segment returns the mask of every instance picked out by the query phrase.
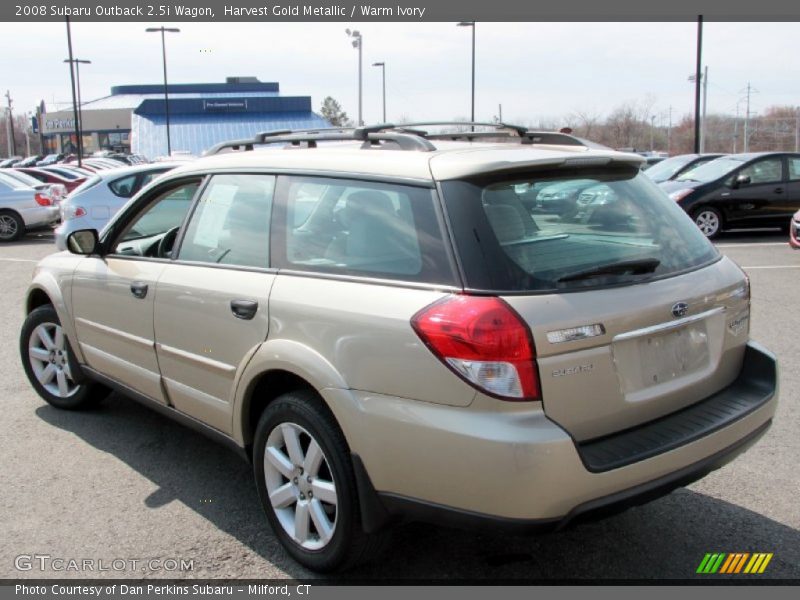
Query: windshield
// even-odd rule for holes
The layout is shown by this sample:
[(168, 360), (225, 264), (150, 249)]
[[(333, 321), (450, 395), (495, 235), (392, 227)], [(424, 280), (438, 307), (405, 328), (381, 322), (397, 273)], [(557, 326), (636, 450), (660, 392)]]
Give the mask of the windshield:
[(695, 159), (695, 155), (681, 155), (666, 159), (654, 165), (646, 170), (647, 176), (657, 183), (669, 180), (672, 177), (683, 167)]
[(16, 179), (26, 185), (30, 187), (38, 187), (42, 185), (42, 182), (31, 176), (23, 172), (14, 170), (8, 173), (2, 173), (8, 177)]
[(25, 183), (17, 178), (4, 174), (6, 173), (0, 173), (0, 182), (4, 183), (11, 188), (16, 189), (25, 189), (36, 186), (40, 185), (42, 184), (34, 179), (35, 184)]
[(675, 181), (688, 181), (705, 183), (717, 180), (736, 169), (744, 164), (743, 160), (732, 157), (726, 156), (708, 162), (691, 169), (677, 177)]
[[(648, 177), (633, 167), (587, 170), (534, 173), (520, 177), (445, 182), (441, 185), (469, 288), (499, 291), (555, 291), (639, 282), (683, 272), (715, 261), (719, 255), (681, 208), (667, 198)], [(551, 210), (546, 204), (525, 202), (517, 190), (536, 187), (543, 179), (555, 184), (578, 182), (579, 192), (557, 210)]]

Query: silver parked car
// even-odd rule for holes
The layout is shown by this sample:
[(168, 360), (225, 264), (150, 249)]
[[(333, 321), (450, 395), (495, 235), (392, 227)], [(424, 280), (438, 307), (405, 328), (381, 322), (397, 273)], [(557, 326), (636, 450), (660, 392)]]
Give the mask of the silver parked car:
[(0, 172), (0, 242), (14, 241), (23, 236), (26, 231), (51, 225), (58, 221), (59, 215), (59, 210), (48, 186), (35, 185), (35, 187), (15, 177)]
[(55, 232), (55, 243), (60, 250), (66, 249), (66, 238), (72, 231), (91, 228), (100, 231), (124, 204), (143, 187), (147, 185), (155, 178), (177, 166), (173, 163), (157, 163), (123, 167), (99, 171), (68, 195), (61, 207), (61, 223)]
[[(777, 404), (777, 364), (774, 355), (749, 339), (750, 288), (744, 272), (709, 243), (680, 208), (638, 169), (642, 157), (589, 148), (565, 135), (558, 139), (501, 125), (490, 142), (478, 132), (429, 135), (422, 124), (351, 129), (269, 133), (216, 147), (209, 156), (174, 170), (140, 192), (99, 235), (95, 229), (73, 231), (66, 240), (69, 251), (46, 258), (37, 267), (26, 300), (19, 352), (31, 385), (49, 404), (66, 409), (87, 408), (113, 388), (233, 447), (252, 464), (257, 490), (272, 531), (293, 557), (311, 569), (330, 572), (376, 556), (388, 525), (410, 519), (512, 532), (548, 530), (654, 498), (706, 475), (744, 451), (769, 429)], [(588, 180), (599, 186), (596, 203), (604, 218), (582, 218), (526, 209), (519, 196), (538, 186)]]

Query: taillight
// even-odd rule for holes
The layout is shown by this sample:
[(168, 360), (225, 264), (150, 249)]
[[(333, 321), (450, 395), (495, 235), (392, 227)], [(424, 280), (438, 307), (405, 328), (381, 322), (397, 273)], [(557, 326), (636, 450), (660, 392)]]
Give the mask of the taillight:
[(67, 220), (84, 216), (87, 214), (85, 208), (78, 206), (66, 205), (68, 206), (62, 206), (62, 219)]
[(528, 327), (511, 307), (500, 298), (453, 295), (424, 308), (411, 319), (411, 326), (436, 356), (467, 382), (485, 392), (505, 400), (540, 400), (539, 384), (535, 359), (535, 350)]
[(35, 193), (35, 201), (41, 206), (52, 206), (52, 201), (50, 197), (40, 193)]

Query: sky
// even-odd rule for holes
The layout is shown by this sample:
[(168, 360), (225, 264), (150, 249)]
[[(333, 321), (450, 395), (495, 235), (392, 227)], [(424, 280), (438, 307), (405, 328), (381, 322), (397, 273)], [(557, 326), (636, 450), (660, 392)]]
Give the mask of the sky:
[[(386, 62), (387, 121), (447, 119), (470, 116), (471, 31), (454, 23), (184, 23), (162, 23), (182, 29), (166, 39), (170, 83), (221, 82), (228, 76), (256, 76), (262, 81), (279, 81), (282, 95), (310, 95), (316, 112), (325, 96), (337, 98), (352, 119), (357, 115), (358, 52), (352, 47), (344, 28), (358, 29), (363, 35), (363, 111), (365, 123), (381, 122), (381, 76), (373, 62)], [(696, 23), (476, 23), (476, 121), (493, 120), (502, 104), (503, 121), (528, 125), (542, 119), (558, 119), (579, 111), (604, 116), (621, 103), (651, 101), (657, 125), (666, 125), (671, 105), (673, 123), (693, 111), (694, 87), (686, 78), (694, 72)], [(800, 85), (796, 57), (800, 55), (798, 23), (704, 23), (704, 64), (709, 67), (708, 112), (732, 114), (745, 111), (744, 90), (749, 81), (756, 90), (751, 99), (751, 111), (756, 114), (773, 105), (800, 105)], [(61, 61), (68, 56), (65, 23), (4, 23), (0, 23), (0, 92), (10, 91), (15, 114), (33, 110), (42, 98), (50, 110), (71, 106), (68, 66)], [(153, 23), (72, 23), (73, 55), (93, 62), (80, 70), (83, 102), (110, 94), (111, 85), (162, 83), (161, 36), (143, 31)]]

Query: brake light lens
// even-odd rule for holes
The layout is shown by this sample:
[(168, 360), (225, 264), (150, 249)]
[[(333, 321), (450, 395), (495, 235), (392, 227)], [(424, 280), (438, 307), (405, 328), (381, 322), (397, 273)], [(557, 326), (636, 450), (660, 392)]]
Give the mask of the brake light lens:
[(87, 213), (83, 207), (71, 205), (66, 206), (62, 206), (62, 219), (67, 220), (85, 216)]
[(414, 316), (411, 321), (413, 329), (436, 356), (464, 380), (482, 391), (505, 400), (537, 400), (541, 397), (535, 358), (535, 350), (528, 327), (511, 307), (500, 298), (452, 295), (425, 308)]
[(35, 199), (36, 203), (41, 206), (52, 206), (52, 201), (50, 197), (44, 194), (40, 193), (35, 193)]

